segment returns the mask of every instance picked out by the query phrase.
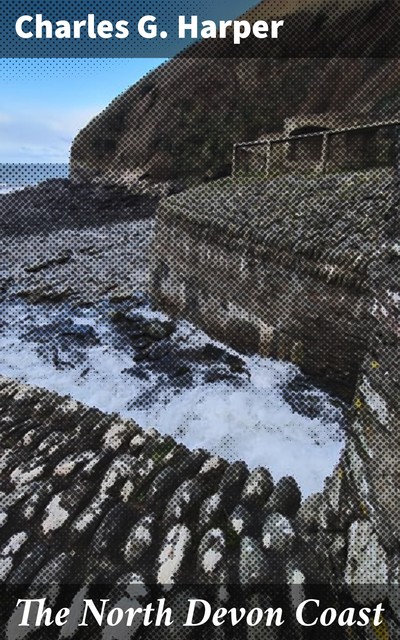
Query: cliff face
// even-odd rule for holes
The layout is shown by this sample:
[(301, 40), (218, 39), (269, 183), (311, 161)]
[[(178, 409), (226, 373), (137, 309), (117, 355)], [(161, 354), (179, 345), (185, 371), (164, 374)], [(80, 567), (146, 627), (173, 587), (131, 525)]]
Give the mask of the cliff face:
[[(399, 91), (400, 69), (397, 60), (381, 57), (389, 55), (396, 41), (398, 0), (364, 2), (360, 8), (346, 2), (335, 3), (335, 11), (324, 2), (297, 1), (280, 6), (279, 15), (286, 16), (288, 38), (270, 46), (264, 44), (260, 58), (251, 42), (241, 45), (242, 58), (232, 57), (238, 52), (229, 41), (204, 41), (191, 47), (190, 56), (178, 56), (156, 69), (116, 99), (79, 133), (73, 144), (71, 155), (72, 176), (78, 179), (90, 179), (96, 176), (129, 183), (146, 178), (154, 181), (198, 179), (211, 179), (230, 173), (232, 145), (235, 141), (253, 139), (266, 133), (282, 131), (285, 118), (305, 115), (322, 114), (341, 123), (357, 118), (362, 121), (396, 117), (399, 112)], [(246, 16), (252, 20), (270, 17), (267, 4), (263, 3)], [(322, 44), (331, 57), (319, 58), (313, 57), (321, 50)]]

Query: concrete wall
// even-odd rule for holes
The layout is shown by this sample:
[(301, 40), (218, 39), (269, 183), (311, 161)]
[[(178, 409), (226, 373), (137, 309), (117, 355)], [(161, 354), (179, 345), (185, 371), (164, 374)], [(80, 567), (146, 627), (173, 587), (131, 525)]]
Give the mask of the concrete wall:
[(189, 318), (217, 337), (226, 341), (236, 347), (296, 363), (305, 371), (348, 399), (352, 398), (359, 369), (366, 347), (365, 325), (367, 321), (366, 294), (362, 279), (345, 271), (325, 269), (314, 260), (293, 257), (283, 252), (279, 255), (257, 255), (257, 247), (249, 247), (211, 229), (205, 235), (200, 230), (169, 219), (161, 210), (158, 219), (154, 254), (153, 291), (161, 305)]

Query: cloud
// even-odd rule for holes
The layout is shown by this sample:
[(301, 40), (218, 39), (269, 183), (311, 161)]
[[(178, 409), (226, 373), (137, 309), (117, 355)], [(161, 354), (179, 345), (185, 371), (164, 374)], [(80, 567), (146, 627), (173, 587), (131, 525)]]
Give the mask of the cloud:
[(18, 110), (14, 113), (13, 118), (7, 117), (7, 114), (0, 112), (0, 162), (68, 162), (71, 143), (78, 132), (84, 126), (100, 111), (101, 107), (67, 108), (61, 109), (34, 109), (30, 111)]
[(0, 112), (0, 124), (4, 124), (12, 121), (12, 119), (10, 115), (6, 113), (2, 112)]

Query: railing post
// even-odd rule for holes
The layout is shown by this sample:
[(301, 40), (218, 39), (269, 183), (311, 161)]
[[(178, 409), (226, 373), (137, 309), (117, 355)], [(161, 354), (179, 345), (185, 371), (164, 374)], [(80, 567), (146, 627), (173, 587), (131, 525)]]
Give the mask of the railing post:
[(271, 150), (272, 148), (271, 141), (268, 141), (267, 144), (265, 162), (265, 177), (268, 178), (270, 169), (271, 161)]
[(398, 197), (400, 197), (400, 125), (395, 126), (395, 180)]
[(329, 143), (330, 137), (328, 132), (324, 132), (322, 142), (321, 163), (321, 173), (323, 176), (326, 172), (327, 161), (328, 159)]
[(232, 178), (235, 179), (236, 167), (236, 155), (237, 145), (235, 144), (233, 145), (232, 164)]

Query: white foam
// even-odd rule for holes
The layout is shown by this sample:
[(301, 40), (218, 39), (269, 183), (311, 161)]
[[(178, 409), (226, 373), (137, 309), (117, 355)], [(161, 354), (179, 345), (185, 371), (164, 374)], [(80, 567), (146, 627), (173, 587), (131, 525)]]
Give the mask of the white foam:
[[(312, 419), (293, 412), (290, 406), (282, 397), (281, 386), (291, 381), (299, 371), (295, 366), (255, 356), (243, 358), (251, 375), (249, 381), (236, 388), (222, 382), (197, 385), (174, 395), (168, 386), (164, 392), (150, 397), (148, 406), (135, 407), (133, 402), (156, 382), (156, 375), (145, 381), (123, 371), (133, 366), (132, 354), (108, 344), (95, 345), (87, 348), (85, 361), (72, 368), (58, 369), (37, 354), (36, 344), (19, 339), (16, 325), (11, 327), (0, 340), (0, 373), (63, 394), (69, 394), (75, 399), (108, 412), (118, 412), (124, 417), (132, 417), (144, 428), (155, 426), (161, 433), (170, 434), (191, 448), (202, 447), (231, 461), (242, 459), (252, 468), (261, 465), (269, 468), (275, 480), (284, 475), (293, 475), (301, 486), (304, 496), (320, 490), (324, 480), (338, 461), (343, 444), (343, 434), (338, 424), (339, 412), (320, 391), (320, 398), (326, 409), (324, 416)], [(210, 342), (208, 337), (188, 323), (181, 322), (177, 332), (197, 346)], [(94, 313), (84, 321), (95, 328), (98, 334), (104, 336), (109, 331), (102, 315)], [(13, 310), (18, 325), (26, 315), (26, 308), (21, 305)], [(38, 323), (44, 324), (43, 312), (49, 321), (49, 314), (37, 307)], [(75, 322), (82, 325), (85, 314), (80, 313)], [(153, 312), (150, 317), (165, 317)], [(31, 316), (36, 310), (31, 307), (29, 312)]]

